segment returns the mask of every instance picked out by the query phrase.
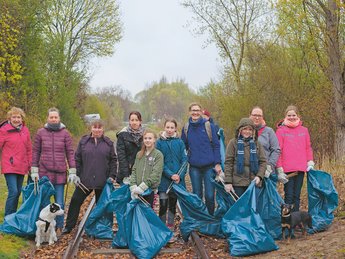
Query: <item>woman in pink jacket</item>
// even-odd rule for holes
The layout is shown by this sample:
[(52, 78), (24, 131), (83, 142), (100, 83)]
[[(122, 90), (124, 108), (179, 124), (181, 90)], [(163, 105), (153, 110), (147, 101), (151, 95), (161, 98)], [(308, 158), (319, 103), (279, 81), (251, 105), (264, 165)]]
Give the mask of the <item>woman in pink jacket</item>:
[(282, 123), (278, 127), (276, 133), (281, 149), (281, 153), (276, 166), (279, 173), (284, 173), (288, 175), (294, 173), (297, 175), (289, 177), (289, 181), (284, 185), (285, 199), (285, 203), (294, 205), (294, 211), (298, 211), (300, 204), (300, 195), (305, 172), (306, 172), (314, 168), (313, 153), (311, 146), (310, 137), (307, 127), (302, 126), (302, 122), (299, 115), (297, 107), (291, 105), (286, 108), (285, 117)]
[(25, 114), (21, 108), (13, 107), (7, 112), (7, 121), (0, 124), (0, 150), (2, 150), (1, 167), (1, 173), (5, 175), (6, 182), (8, 189), (8, 195), (5, 207), (5, 216), (16, 212), (21, 191), (24, 177), (30, 170), (32, 155), (32, 147), (29, 130), (24, 124), (23, 119), (25, 118)]

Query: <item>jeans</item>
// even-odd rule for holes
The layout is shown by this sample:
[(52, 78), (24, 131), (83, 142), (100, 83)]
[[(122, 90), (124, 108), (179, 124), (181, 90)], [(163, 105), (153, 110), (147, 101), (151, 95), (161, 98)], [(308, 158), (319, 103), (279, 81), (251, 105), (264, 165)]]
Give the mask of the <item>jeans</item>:
[[(85, 194), (80, 188), (76, 187), (74, 192), (72, 196), (68, 211), (66, 222), (66, 228), (70, 230), (74, 228), (77, 222), (80, 210), (81, 207), (84, 201), (87, 197), (92, 191), (92, 189)], [(95, 189), (96, 203), (97, 203), (101, 195), (103, 189)]]
[[(57, 184), (53, 185), (55, 189), (55, 194), (54, 199), (55, 197), (55, 202), (58, 203), (61, 207), (61, 209), (64, 209), (64, 189), (65, 185), (63, 184)], [(56, 228), (63, 228), (64, 220), (64, 215), (60, 215), (56, 217)]]
[(8, 189), (8, 195), (5, 206), (5, 216), (16, 212), (17, 210), (19, 198), (21, 191), (24, 178), (24, 175), (17, 174), (13, 173), (6, 173), (5, 176), (6, 182)]
[(290, 177), (289, 180), (284, 186), (285, 197), (284, 200), (286, 204), (293, 204), (294, 206), (293, 211), (299, 211), (300, 203), (300, 196), (304, 178), (304, 172), (298, 172), (297, 176)]
[[(210, 215), (213, 215), (215, 207), (215, 188), (211, 181), (211, 179), (215, 179), (215, 173), (213, 169), (213, 165), (211, 168), (211, 166), (200, 168), (195, 167), (191, 166), (189, 172), (191, 180), (193, 193), (197, 195), (200, 199), (203, 199), (203, 192), (205, 195), (205, 200), (206, 206)], [(204, 186), (204, 193), (203, 190), (203, 184)]]

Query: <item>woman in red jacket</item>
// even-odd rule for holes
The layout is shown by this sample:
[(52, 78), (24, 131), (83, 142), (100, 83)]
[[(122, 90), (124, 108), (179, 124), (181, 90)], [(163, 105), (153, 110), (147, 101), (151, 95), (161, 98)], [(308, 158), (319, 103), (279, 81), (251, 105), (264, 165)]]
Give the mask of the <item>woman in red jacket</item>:
[(5, 175), (6, 182), (8, 189), (8, 195), (5, 207), (5, 216), (16, 212), (23, 182), (24, 176), (29, 173), (32, 155), (32, 147), (29, 130), (24, 124), (23, 119), (25, 118), (25, 114), (21, 108), (13, 107), (7, 112), (7, 121), (0, 124), (0, 150), (2, 150), (1, 173)]

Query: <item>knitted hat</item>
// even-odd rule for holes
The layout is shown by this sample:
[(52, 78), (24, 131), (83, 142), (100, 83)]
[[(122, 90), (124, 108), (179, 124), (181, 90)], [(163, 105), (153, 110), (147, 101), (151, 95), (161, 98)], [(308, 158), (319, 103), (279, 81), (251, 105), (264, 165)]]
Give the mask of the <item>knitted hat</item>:
[[(245, 127), (250, 126), (255, 132), (255, 126), (253, 122), (250, 118), (242, 118), (239, 123), (236, 130), (236, 136), (237, 138), (241, 130)], [(254, 135), (256, 135), (255, 133)]]

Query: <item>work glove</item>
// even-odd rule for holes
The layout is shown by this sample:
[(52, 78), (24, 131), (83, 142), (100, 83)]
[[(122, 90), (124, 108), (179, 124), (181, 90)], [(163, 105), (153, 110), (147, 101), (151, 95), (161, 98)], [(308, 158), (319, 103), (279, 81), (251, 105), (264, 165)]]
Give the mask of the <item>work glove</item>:
[(124, 177), (123, 180), (123, 184), (129, 185), (130, 183), (130, 177)]
[(76, 169), (74, 168), (69, 168), (68, 171), (69, 173), (68, 178), (68, 182), (73, 183), (76, 185), (80, 184), (81, 181), (80, 180), (79, 176), (76, 175)]
[(38, 167), (31, 167), (31, 175), (30, 173), (32, 181), (35, 181), (35, 179), (39, 180)]
[(257, 176), (255, 176), (253, 180), (254, 182), (255, 180), (255, 185), (258, 186), (259, 186), (260, 182), (261, 182), (261, 178)]
[(277, 168), (278, 180), (280, 182), (284, 184), (285, 184), (289, 181), (282, 167), (278, 167), (280, 168)]
[(267, 164), (265, 173), (264, 177), (267, 178), (269, 178), (271, 174), (273, 171), (271, 165)]
[(215, 178), (216, 181), (224, 183), (225, 179), (225, 175), (223, 171), (221, 171)]
[(139, 187), (136, 185), (132, 185), (131, 187), (130, 185), (131, 196), (132, 200), (137, 199), (138, 199), (138, 194), (134, 192), (135, 189)]
[(307, 162), (307, 169), (306, 170), (307, 172), (311, 170), (315, 170), (314, 169), (315, 164), (314, 161), (311, 160)]
[(224, 187), (226, 192), (230, 193), (231, 192), (235, 192), (235, 191), (232, 184), (225, 184)]
[(145, 183), (146, 182), (142, 182), (134, 191), (140, 195), (144, 192), (149, 188)]

